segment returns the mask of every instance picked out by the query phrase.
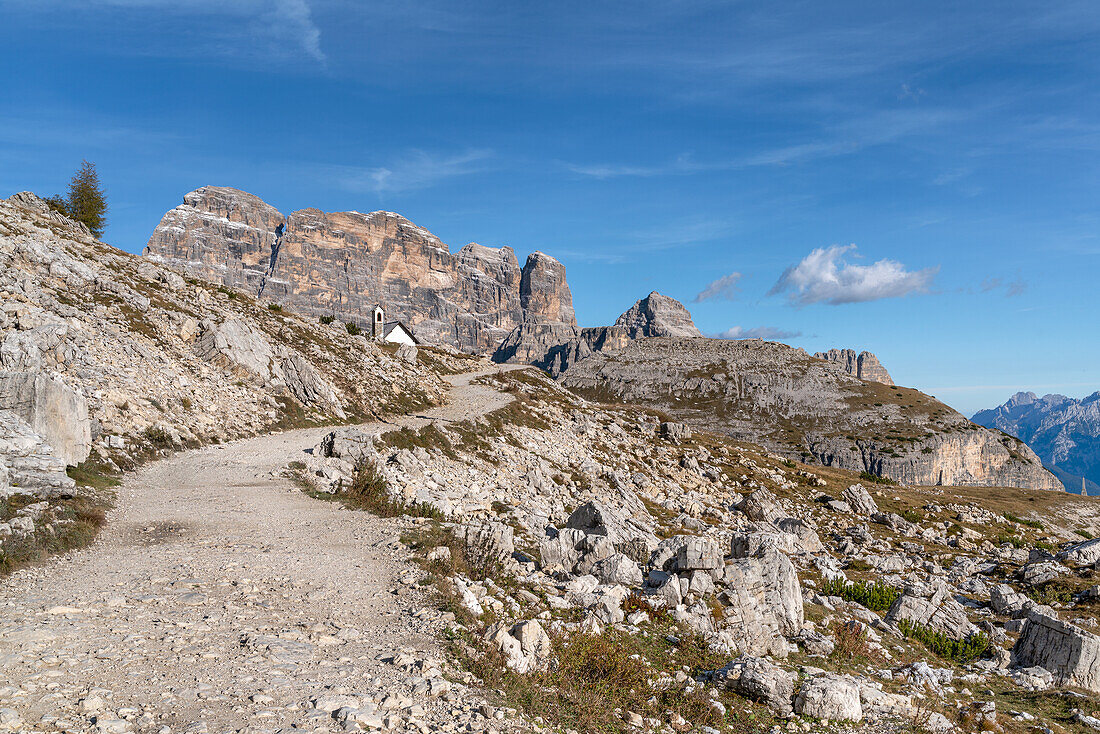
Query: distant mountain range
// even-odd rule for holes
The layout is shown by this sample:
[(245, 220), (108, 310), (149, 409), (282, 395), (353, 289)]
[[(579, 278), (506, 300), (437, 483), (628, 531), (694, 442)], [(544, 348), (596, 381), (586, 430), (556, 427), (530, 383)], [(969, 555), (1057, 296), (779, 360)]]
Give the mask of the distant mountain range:
[(1071, 492), (1078, 493), (1084, 477), (1089, 494), (1100, 494), (1100, 390), (1080, 400), (1057, 394), (1050, 394), (1040, 397), (1030, 392), (1018, 392), (1000, 407), (978, 412), (973, 417), (974, 422), (986, 427), (999, 429), (1026, 442)]

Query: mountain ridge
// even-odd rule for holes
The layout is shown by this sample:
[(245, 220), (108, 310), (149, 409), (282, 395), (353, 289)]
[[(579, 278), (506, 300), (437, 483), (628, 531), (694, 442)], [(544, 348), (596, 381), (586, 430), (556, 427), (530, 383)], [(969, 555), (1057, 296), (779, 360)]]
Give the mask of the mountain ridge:
[(1091, 494), (1100, 494), (1100, 390), (1080, 399), (1052, 393), (1040, 397), (1036, 393), (1020, 391), (1016, 393), (1000, 406), (975, 413), (973, 419), (977, 424), (1000, 430), (1027, 443), (1052, 471), (1061, 478), (1069, 491), (1078, 492), (1083, 477)]
[(475, 353), (489, 353), (518, 324), (557, 321), (575, 326), (576, 322), (563, 264), (539, 250), (530, 255), (522, 269), (512, 247), (493, 248), (471, 242), (454, 253), (433, 233), (394, 212), (326, 212), (309, 207), (285, 215), (253, 194), (228, 187), (204, 186), (185, 195), (183, 203), (164, 214), (143, 251), (145, 257), (254, 294), (279, 305), (310, 316), (332, 316), (364, 326), (370, 323), (367, 311), (379, 302), (391, 316), (410, 325), (424, 342), (446, 344)]
[(827, 466), (866, 472), (908, 484), (998, 486), (1061, 490), (1061, 485), (1030, 450), (1019, 441), (973, 424), (962, 415), (919, 391), (855, 377), (841, 363), (813, 358), (803, 350), (774, 342), (755, 340), (684, 339), (654, 337), (628, 341), (617, 349), (593, 352), (559, 376), (561, 383), (585, 396), (610, 403), (634, 403), (661, 410), (694, 425), (755, 443), (794, 458), (811, 459)]

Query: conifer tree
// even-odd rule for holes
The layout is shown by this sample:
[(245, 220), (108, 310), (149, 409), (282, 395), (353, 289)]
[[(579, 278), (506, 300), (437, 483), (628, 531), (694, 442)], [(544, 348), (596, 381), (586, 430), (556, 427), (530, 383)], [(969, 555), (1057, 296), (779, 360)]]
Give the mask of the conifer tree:
[(73, 177), (70, 183), (68, 195), (68, 213), (72, 219), (84, 223), (96, 238), (102, 237), (105, 228), (107, 207), (105, 195), (101, 188), (98, 175), (94, 164), (84, 159), (80, 169)]

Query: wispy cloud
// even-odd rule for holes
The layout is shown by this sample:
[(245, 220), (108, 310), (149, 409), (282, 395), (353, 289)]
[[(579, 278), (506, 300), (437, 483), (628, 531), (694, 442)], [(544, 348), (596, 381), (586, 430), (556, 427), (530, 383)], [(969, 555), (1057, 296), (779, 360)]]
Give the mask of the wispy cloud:
[(747, 328), (735, 326), (720, 333), (714, 335), (715, 338), (733, 340), (758, 338), (768, 340), (775, 340), (792, 339), (802, 336), (802, 331), (790, 331), (774, 327), (766, 326)]
[(694, 297), (693, 302), (698, 303), (713, 300), (735, 300), (738, 290), (737, 286), (743, 275), (737, 271), (723, 276), (711, 282), (700, 292)]
[(0, 0), (0, 7), (36, 13), (61, 12), (57, 16), (67, 22), (84, 22), (95, 15), (124, 14), (134, 16), (129, 22), (136, 25), (171, 28), (171, 42), (143, 46), (141, 52), (145, 54), (172, 56), (194, 53), (196, 48), (226, 56), (254, 56), (269, 59), (286, 54), (284, 49), (293, 48), (323, 65), (328, 60), (321, 46), (321, 31), (314, 20), (310, 0), (143, 0), (39, 0), (30, 4)]
[(461, 153), (441, 155), (419, 150), (414, 150), (384, 166), (363, 168), (338, 167), (343, 185), (351, 190), (368, 191), (380, 194), (427, 188), (447, 179), (472, 174), (485, 170), (487, 162), (493, 155), (492, 151), (485, 149), (471, 149)]
[(800, 306), (819, 303), (834, 305), (871, 301), (904, 296), (928, 291), (938, 271), (938, 266), (910, 272), (899, 262), (884, 258), (870, 265), (859, 265), (846, 262), (845, 253), (856, 251), (856, 245), (834, 245), (827, 248), (817, 248), (796, 265), (787, 268), (767, 295), (775, 295), (785, 293), (790, 304)]
[(1027, 289), (1027, 283), (1019, 277), (1009, 283), (998, 277), (991, 277), (983, 280), (980, 286), (981, 293), (989, 293), (1003, 291), (1005, 296), (1010, 298), (1022, 295)]
[(270, 29), (286, 34), (298, 44), (304, 52), (323, 64), (327, 59), (320, 46), (321, 32), (312, 19), (311, 9), (306, 0), (274, 0), (274, 6), (269, 15)]
[(676, 248), (692, 247), (727, 237), (734, 229), (733, 222), (720, 218), (697, 217), (677, 219), (625, 233), (616, 232), (608, 235), (599, 249), (574, 250), (567, 247), (555, 249), (571, 261), (613, 264), (619, 264), (634, 261), (648, 254)]
[(562, 163), (566, 169), (576, 174), (599, 179), (626, 177), (648, 178), (659, 176), (681, 176), (711, 172), (736, 170), (756, 167), (787, 166), (807, 161), (850, 155), (869, 148), (887, 144), (912, 136), (930, 133), (965, 116), (966, 112), (943, 108), (924, 108), (885, 109), (824, 127), (815, 139), (774, 147), (768, 147), (736, 158), (701, 160), (685, 153), (668, 162), (647, 165), (600, 163), (592, 164)]

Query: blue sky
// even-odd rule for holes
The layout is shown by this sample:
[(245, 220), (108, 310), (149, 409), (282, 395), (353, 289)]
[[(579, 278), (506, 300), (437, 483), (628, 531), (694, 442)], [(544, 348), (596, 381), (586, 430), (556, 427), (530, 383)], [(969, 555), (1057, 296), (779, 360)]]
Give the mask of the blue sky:
[(874, 350), (899, 382), (926, 390), (967, 413), (1000, 403), (1017, 389), (1083, 395), (1100, 388), (1100, 310), (1096, 306), (1100, 255), (1100, 9), (1095, 2), (691, 2), (352, 2), (329, 0), (0, 0), (0, 192), (60, 193), (83, 157), (96, 162), (111, 202), (106, 241), (138, 252), (162, 214), (201, 184), (228, 185), (251, 191), (285, 212), (306, 208), (398, 211), (457, 248), (470, 241), (552, 253), (565, 263), (581, 325), (608, 324), (636, 299), (655, 289), (684, 301), (706, 334), (773, 335), (810, 351), (836, 346)]

